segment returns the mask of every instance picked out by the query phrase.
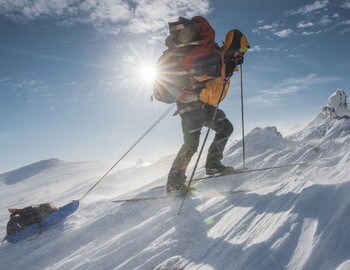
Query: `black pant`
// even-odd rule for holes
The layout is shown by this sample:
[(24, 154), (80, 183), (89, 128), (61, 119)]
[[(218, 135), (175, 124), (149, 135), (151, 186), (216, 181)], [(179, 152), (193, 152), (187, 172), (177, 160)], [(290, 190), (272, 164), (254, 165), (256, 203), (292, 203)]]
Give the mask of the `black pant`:
[(229, 138), (233, 131), (233, 127), (230, 121), (227, 119), (225, 114), (222, 110), (218, 109), (213, 123), (211, 125), (216, 108), (208, 105), (201, 105), (202, 106), (198, 106), (193, 110), (180, 114), (183, 133), (184, 143), (180, 149), (173, 163), (169, 173), (167, 185), (176, 187), (183, 184), (186, 179), (185, 173), (193, 155), (197, 152), (199, 144), (201, 131), (202, 127), (205, 126), (209, 127), (216, 132), (214, 139), (209, 149), (206, 162), (206, 167), (210, 167), (216, 164), (218, 164), (223, 157), (223, 152)]

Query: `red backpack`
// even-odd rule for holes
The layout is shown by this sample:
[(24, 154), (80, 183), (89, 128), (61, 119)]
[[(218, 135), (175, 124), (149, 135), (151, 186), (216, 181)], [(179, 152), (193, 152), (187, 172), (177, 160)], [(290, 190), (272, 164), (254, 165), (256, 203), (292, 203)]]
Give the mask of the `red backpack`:
[(193, 94), (198, 95), (205, 85), (204, 81), (197, 81), (192, 75), (198, 76), (207, 75), (211, 77), (217, 77), (221, 75), (221, 67), (223, 62), (223, 58), (219, 48), (215, 42), (215, 32), (207, 20), (199, 15), (190, 20), (180, 17), (178, 21), (169, 23), (169, 28), (170, 34), (166, 39), (165, 43), (168, 48), (159, 59), (157, 63), (157, 71), (158, 77), (154, 83), (153, 92), (153, 96), (158, 100), (167, 103), (171, 103), (176, 102), (180, 93), (186, 91), (193, 91)]
[(201, 58), (206, 57), (213, 53), (215, 49), (215, 32), (209, 23), (205, 18), (200, 16), (195, 16), (191, 20), (199, 25), (198, 34), (200, 41), (201, 41), (199, 45), (194, 47), (185, 55), (181, 61), (181, 65), (187, 70), (192, 69), (194, 64), (197, 60)]

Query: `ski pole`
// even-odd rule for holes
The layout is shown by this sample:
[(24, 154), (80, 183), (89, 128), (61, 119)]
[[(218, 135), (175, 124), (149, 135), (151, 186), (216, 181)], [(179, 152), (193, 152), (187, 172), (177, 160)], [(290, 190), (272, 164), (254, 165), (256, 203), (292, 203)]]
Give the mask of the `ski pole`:
[(147, 136), (149, 132), (153, 130), (163, 119), (174, 107), (177, 104), (175, 103), (174, 103), (156, 120), (142, 136), (140, 136), (138, 140), (128, 149), (112, 167), (95, 183), (79, 200), (80, 201), (81, 201), (98, 185), (114, 168), (131, 152), (133, 148), (137, 146), (142, 140), (143, 138)]
[(245, 135), (244, 118), (244, 107), (243, 90), (243, 75), (242, 64), (240, 64), (240, 79), (241, 97), (241, 107), (242, 125), (242, 145), (243, 163), (243, 169), (246, 169), (245, 162)]

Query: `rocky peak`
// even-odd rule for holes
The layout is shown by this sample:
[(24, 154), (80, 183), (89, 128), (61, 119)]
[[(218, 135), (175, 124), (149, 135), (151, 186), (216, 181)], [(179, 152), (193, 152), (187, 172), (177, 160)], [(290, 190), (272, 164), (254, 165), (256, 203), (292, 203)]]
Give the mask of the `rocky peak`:
[(324, 107), (322, 111), (323, 115), (327, 116), (328, 117), (337, 119), (346, 118), (350, 118), (350, 110), (348, 106), (347, 100), (347, 96), (344, 90), (339, 89), (335, 92), (328, 98), (328, 102), (327, 106)]

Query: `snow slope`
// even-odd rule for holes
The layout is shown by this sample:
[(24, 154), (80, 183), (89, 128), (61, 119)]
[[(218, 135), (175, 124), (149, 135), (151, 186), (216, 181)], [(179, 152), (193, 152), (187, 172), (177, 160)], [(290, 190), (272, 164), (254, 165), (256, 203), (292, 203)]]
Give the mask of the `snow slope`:
[[(186, 199), (181, 216), (177, 215), (181, 200), (175, 199), (128, 203), (112, 203), (113, 198), (139, 197), (164, 194), (164, 188), (156, 188), (165, 184), (167, 172), (174, 156), (165, 157), (150, 165), (133, 167), (114, 171), (84, 200), (76, 213), (67, 218), (65, 222), (34, 239), (16, 244), (3, 243), (0, 248), (0, 269), (197, 269), (336, 269), (341, 270), (350, 269), (350, 150), (350, 120), (333, 114), (321, 113), (301, 130), (290, 136), (283, 138), (275, 127), (256, 128), (246, 135), (246, 167), (257, 168), (304, 162), (308, 164), (287, 168), (235, 175), (194, 183), (201, 196)], [(80, 198), (112, 165), (95, 162), (67, 162), (54, 159), (40, 162), (0, 175), (1, 228), (0, 236), (4, 238), (7, 219), (6, 208), (50, 201), (59, 206), (71, 200)], [(224, 163), (240, 166), (242, 161), (242, 142), (237, 142), (228, 149)], [(197, 177), (204, 176), (203, 168), (198, 170)]]

